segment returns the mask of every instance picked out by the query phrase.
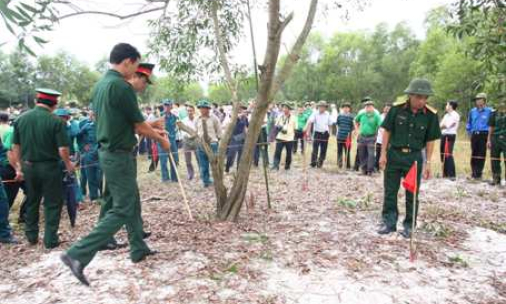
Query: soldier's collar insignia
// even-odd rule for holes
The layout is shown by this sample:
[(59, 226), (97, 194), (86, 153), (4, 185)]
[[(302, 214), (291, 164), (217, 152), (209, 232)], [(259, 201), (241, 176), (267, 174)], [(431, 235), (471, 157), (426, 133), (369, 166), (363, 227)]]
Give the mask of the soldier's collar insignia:
[(437, 110), (431, 106), (429, 105), (427, 105), (424, 107), (434, 114), (437, 114)]

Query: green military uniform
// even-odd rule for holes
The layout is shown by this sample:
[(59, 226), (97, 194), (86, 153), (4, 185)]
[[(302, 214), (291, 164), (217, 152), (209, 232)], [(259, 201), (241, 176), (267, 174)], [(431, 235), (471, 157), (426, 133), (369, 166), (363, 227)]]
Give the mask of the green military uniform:
[[(414, 113), (410, 107), (409, 100), (395, 104), (387, 115), (382, 125), (383, 128), (390, 133), (390, 137), (389, 146), (387, 152), (387, 162), (384, 175), (384, 203), (382, 213), (383, 222), (389, 231), (395, 231), (398, 217), (397, 198), (401, 180), (407, 173), (416, 160), (418, 163), (418, 185), (420, 184), (423, 164), (422, 153), (422, 149), (426, 148), (426, 143), (439, 139), (441, 135), (438, 118), (435, 110), (428, 106)], [(405, 231), (409, 232), (413, 223), (416, 219), (418, 211), (418, 206), (416, 206), (416, 214), (413, 216), (413, 193), (406, 191), (406, 216), (403, 223)], [(431, 95), (432, 90), (423, 93), (423, 95)], [(413, 91), (408, 88), (405, 93), (410, 93)], [(423, 92), (416, 92), (413, 94), (419, 94)], [(418, 194), (419, 185), (417, 191), (416, 196)]]
[(506, 100), (499, 105), (497, 110), (493, 111), (489, 119), (489, 127), (493, 128), (491, 135), (491, 159), (493, 178), (493, 184), (501, 184), (501, 155), (504, 157), (506, 166)]
[(80, 262), (84, 267), (90, 263), (96, 252), (109, 242), (122, 226), (126, 225), (130, 247), (130, 254), (132, 261), (138, 262), (151, 252), (143, 239), (140, 199), (136, 177), (137, 170), (134, 156), (132, 152), (137, 142), (134, 130), (136, 123), (141, 123), (145, 120), (139, 109), (135, 92), (119, 72), (110, 69), (96, 85), (92, 94), (92, 102), (96, 114), (97, 132), (97, 140), (100, 146), (99, 155), (100, 165), (106, 179), (106, 190), (104, 194), (104, 202), (112, 202), (112, 207), (103, 217), (89, 235), (72, 246), (67, 253), (69, 257)]
[[(37, 244), (39, 232), (39, 215), (40, 201), (44, 198), (44, 209), (45, 223), (44, 244), (46, 248), (53, 248), (59, 245), (58, 231), (63, 200), (62, 173), (60, 166), (59, 148), (68, 147), (69, 143), (64, 122), (59, 119), (48, 109), (40, 105), (20, 116), (14, 123), (12, 143), (21, 147), (21, 163), (27, 189), (27, 206), (25, 224), (25, 233), (28, 240), (31, 244)], [(48, 101), (49, 95), (43, 95), (44, 98), (38, 98), (36, 102), (48, 104), (55, 101)], [(46, 90), (37, 90), (47, 93), (53, 93), (58, 96), (59, 93)]]

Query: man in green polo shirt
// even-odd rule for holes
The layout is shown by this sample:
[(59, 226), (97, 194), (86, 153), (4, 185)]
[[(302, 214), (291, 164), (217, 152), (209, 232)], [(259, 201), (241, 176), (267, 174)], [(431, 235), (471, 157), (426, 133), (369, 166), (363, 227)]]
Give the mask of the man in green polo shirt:
[(381, 117), (374, 107), (374, 102), (371, 100), (367, 100), (364, 104), (365, 106), (364, 110), (360, 112), (355, 118), (355, 129), (359, 132), (357, 140), (359, 159), (361, 170), (364, 175), (371, 175), (374, 170), (375, 158), (375, 144), (378, 130), (381, 124)]
[[(431, 161), (435, 143), (441, 135), (437, 113), (433, 108), (427, 105), (427, 98), (433, 94), (430, 82), (424, 79), (413, 79), (405, 91), (409, 96), (407, 101), (396, 103), (388, 113), (382, 125), (384, 129), (380, 162), (380, 168), (385, 169), (384, 178), (384, 201), (382, 213), (383, 226), (377, 233), (382, 234), (388, 234), (396, 231), (398, 215), (397, 199), (401, 178), (405, 177), (412, 165), (417, 161), (417, 182), (416, 193), (418, 197), (423, 166), (422, 149), (426, 148), (427, 164), (424, 168), (423, 175), (426, 180), (431, 176)], [(408, 239), (411, 235), (411, 228), (414, 220), (416, 222), (418, 210), (418, 198), (415, 214), (413, 214), (413, 193), (406, 191), (406, 216), (403, 223), (404, 229), (400, 234)]]
[(16, 170), (16, 180), (26, 179), (27, 199), (25, 223), (25, 234), (30, 244), (34, 245), (38, 243), (39, 227), (39, 210), (42, 197), (44, 201), (45, 229), (44, 238), (44, 246), (49, 249), (59, 246), (58, 231), (63, 200), (62, 173), (59, 163), (62, 159), (67, 172), (75, 172), (74, 164), (70, 161), (69, 148), (69, 141), (66, 129), (65, 123), (52, 114), (56, 107), (60, 93), (52, 90), (44, 89), (37, 89), (35, 108), (20, 116), (14, 123), (14, 131), (12, 141), (12, 163)]
[[(120, 43), (114, 47), (110, 55), (110, 62), (112, 67), (94, 87), (91, 99), (96, 116), (97, 130), (97, 140), (100, 146), (99, 155), (100, 165), (105, 175), (107, 188), (106, 194), (112, 198), (112, 207), (89, 234), (71, 247), (68, 251), (61, 256), (62, 262), (68, 266), (81, 283), (89, 285), (83, 271), (100, 249), (119, 231), (121, 227), (126, 226), (130, 248), (130, 255), (132, 262), (136, 263), (157, 252), (151, 251), (143, 239), (140, 198), (136, 177), (136, 166), (135, 157), (132, 152), (137, 143), (135, 133), (158, 141), (165, 151), (169, 151), (170, 145), (163, 131), (158, 131), (154, 129), (146, 122), (139, 108), (135, 92), (130, 84), (125, 81), (135, 73), (139, 63), (140, 55), (136, 48), (128, 44)], [(106, 202), (110, 198), (105, 197)]]

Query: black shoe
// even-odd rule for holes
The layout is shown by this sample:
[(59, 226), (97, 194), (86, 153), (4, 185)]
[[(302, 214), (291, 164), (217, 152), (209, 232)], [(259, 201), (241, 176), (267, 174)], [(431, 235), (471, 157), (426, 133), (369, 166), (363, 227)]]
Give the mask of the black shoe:
[(501, 181), (499, 180), (493, 180), (489, 182), (489, 185), (494, 186), (496, 186), (501, 185)]
[(11, 236), (7, 237), (9, 238), (0, 238), (0, 243), (7, 244), (15, 245), (20, 243), (19, 242), (15, 237)]
[(28, 240), (28, 243), (33, 246), (37, 245), (38, 243), (38, 239), (36, 240)]
[(69, 267), (75, 277), (83, 284), (87, 286), (89, 286), (90, 285), (83, 272), (84, 268), (80, 262), (71, 258), (67, 254), (63, 253), (60, 257), (61, 261), (67, 266)]
[(401, 231), (400, 234), (402, 236), (405, 238), (409, 239), (410, 238), (412, 233), (411, 232), (411, 228), (403, 228), (405, 229)]
[(396, 228), (394, 227), (390, 227), (385, 225), (384, 224), (380, 230), (378, 230), (378, 234), (383, 235), (389, 234), (395, 232), (396, 232)]
[(134, 263), (138, 263), (145, 260), (146, 258), (146, 257), (155, 255), (159, 253), (159, 251), (155, 250), (150, 250), (147, 252), (139, 258), (134, 260), (133, 258), (132, 261)]
[(150, 237), (152, 233), (150, 232), (143, 232), (143, 239), (146, 239)]

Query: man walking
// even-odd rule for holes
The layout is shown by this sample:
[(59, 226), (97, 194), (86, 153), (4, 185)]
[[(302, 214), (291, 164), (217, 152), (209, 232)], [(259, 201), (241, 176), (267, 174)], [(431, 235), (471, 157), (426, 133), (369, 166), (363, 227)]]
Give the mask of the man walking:
[(466, 130), (471, 139), (471, 149), (472, 153), (471, 158), (472, 180), (478, 181), (482, 179), (482, 175), (486, 158), (488, 132), (489, 130), (488, 123), (492, 109), (486, 106), (487, 100), (487, 95), (484, 93), (479, 93), (475, 98), (476, 107), (469, 112)]
[[(413, 79), (404, 92), (409, 96), (407, 101), (395, 103), (387, 115), (382, 125), (384, 129), (383, 141), (380, 162), (380, 168), (385, 169), (384, 178), (384, 201), (382, 213), (383, 226), (377, 233), (382, 234), (388, 234), (396, 231), (398, 216), (397, 198), (401, 180), (417, 160), (417, 178), (416, 197), (418, 195), (422, 172), (423, 162), (421, 150), (425, 148), (428, 161), (432, 158), (435, 142), (441, 135), (438, 119), (437, 111), (427, 105), (427, 100), (433, 93), (430, 81), (423, 79)], [(416, 221), (418, 210), (418, 198), (415, 214), (413, 214), (414, 194), (406, 190), (406, 216), (403, 223), (404, 229), (401, 234), (408, 239), (411, 235), (411, 227)], [(423, 175), (426, 180), (431, 176), (431, 168), (430, 163), (424, 167)]]
[(39, 226), (39, 216), (40, 202), (44, 199), (45, 228), (44, 237), (44, 246), (49, 249), (59, 246), (58, 232), (63, 199), (62, 171), (59, 163), (62, 159), (68, 173), (72, 173), (76, 170), (70, 159), (69, 139), (64, 122), (52, 114), (58, 103), (59, 92), (47, 89), (37, 89), (35, 108), (23, 114), (15, 121), (12, 142), (12, 163), (16, 170), (16, 179), (20, 180), (24, 177), (27, 190), (27, 202), (25, 218), (25, 233), (29, 243), (33, 245), (38, 244)]
[(97, 126), (97, 137), (100, 147), (99, 154), (100, 164), (105, 176), (108, 190), (104, 199), (112, 201), (112, 207), (89, 234), (71, 247), (68, 251), (61, 256), (62, 261), (83, 284), (89, 285), (83, 271), (100, 249), (110, 241), (122, 226), (126, 226), (130, 247), (130, 255), (132, 262), (137, 263), (156, 252), (151, 251), (143, 239), (140, 198), (136, 177), (137, 170), (133, 152), (137, 142), (135, 133), (151, 138), (159, 142), (165, 151), (170, 150), (170, 145), (166, 137), (161, 135), (162, 131), (156, 131), (146, 122), (138, 106), (136, 94), (132, 87), (127, 81), (135, 72), (139, 64), (140, 54), (132, 45), (121, 43), (115, 46), (110, 55), (110, 62), (112, 67), (94, 87), (92, 95), (92, 103), (95, 110)]
[(371, 175), (374, 170), (375, 158), (375, 150), (376, 136), (381, 123), (381, 117), (375, 109), (373, 100), (369, 100), (364, 103), (365, 107), (365, 111), (360, 112), (355, 118), (356, 127), (355, 128), (359, 133), (357, 140), (360, 166), (363, 175)]
[(308, 135), (313, 126), (313, 134), (312, 138), (313, 142), (313, 147), (311, 157), (311, 162), (310, 164), (312, 168), (316, 167), (321, 168), (326, 157), (326, 153), (328, 145), (330, 134), (330, 128), (333, 124), (331, 117), (331, 114), (327, 111), (328, 107), (327, 103), (324, 101), (320, 101), (318, 105), (318, 111), (312, 114), (309, 119), (306, 127), (304, 131)]
[[(165, 110), (164, 118), (165, 124), (165, 129), (168, 134), (168, 136), (171, 148), (171, 151), (168, 153), (159, 153), (159, 155), (161, 170), (162, 182), (168, 182), (169, 180), (172, 182), (177, 182), (177, 176), (175, 164), (177, 165), (179, 161), (178, 155), (177, 134), (178, 130), (177, 127), (177, 123), (179, 120), (178, 116), (174, 113), (172, 113), (173, 101), (169, 99), (165, 99), (163, 103)], [(169, 154), (170, 152), (174, 162), (170, 161)], [(170, 168), (170, 176), (167, 165), (168, 161)], [(161, 147), (159, 143), (159, 150), (161, 150)]]

